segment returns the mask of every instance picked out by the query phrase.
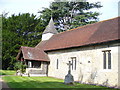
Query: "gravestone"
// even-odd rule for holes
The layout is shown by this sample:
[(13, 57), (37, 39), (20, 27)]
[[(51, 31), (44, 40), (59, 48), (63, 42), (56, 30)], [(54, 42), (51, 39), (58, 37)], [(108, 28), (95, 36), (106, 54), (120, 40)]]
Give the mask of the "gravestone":
[(69, 67), (68, 73), (65, 77), (64, 82), (66, 84), (73, 84), (74, 80), (73, 76), (71, 74), (71, 65), (72, 65), (70, 61), (68, 61), (70, 62), (66, 64), (70, 66)]

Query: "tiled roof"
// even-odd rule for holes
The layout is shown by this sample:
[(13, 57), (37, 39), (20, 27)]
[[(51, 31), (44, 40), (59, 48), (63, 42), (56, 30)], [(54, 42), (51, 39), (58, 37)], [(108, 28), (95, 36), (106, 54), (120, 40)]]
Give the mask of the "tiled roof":
[(48, 40), (44, 41), (42, 41), (35, 46), (37, 47), (33, 48), (29, 47), (24, 47), (22, 46), (17, 56), (18, 59), (20, 56), (21, 51), (23, 55), (24, 60), (25, 59), (30, 60), (49, 61), (49, 59), (47, 55), (44, 51), (48, 51), (62, 49), (75, 47), (89, 45), (100, 43), (111, 41), (118, 40), (120, 40), (120, 37), (118, 37), (118, 30), (120, 31), (119, 25), (117, 24), (120, 24), (120, 17), (115, 18), (111, 19), (104, 21), (103, 21), (88, 25), (76, 28), (65, 32), (54, 35)]
[(41, 41), (34, 47), (36, 48), (43, 49), (44, 47), (44, 46), (48, 40), (44, 40), (46, 41)]
[(26, 47), (21, 46), (20, 52), (17, 57), (19, 57), (20, 53), (24, 54), (23, 55), (23, 58), (26, 60), (32, 60), (45, 61), (49, 61), (49, 59), (46, 53), (42, 50), (38, 49), (39, 48)]
[(120, 19), (120, 17), (118, 17), (116, 18), (104, 21), (99, 22), (92, 24), (80, 27), (58, 34), (52, 36), (44, 46), (45, 46), (44, 49), (45, 51), (52, 50), (63, 49), (73, 47), (83, 46), (86, 45), (99, 43), (111, 41), (120, 39), (118, 36), (118, 23), (120, 23), (120, 20), (117, 19)]

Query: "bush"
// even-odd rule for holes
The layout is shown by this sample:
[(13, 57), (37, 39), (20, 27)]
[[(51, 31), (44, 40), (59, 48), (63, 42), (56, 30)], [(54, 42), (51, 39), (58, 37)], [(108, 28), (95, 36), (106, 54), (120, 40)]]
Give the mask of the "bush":
[(22, 72), (20, 73), (24, 73), (27, 66), (27, 64), (26, 66), (24, 62), (17, 61), (19, 62), (17, 62), (14, 64), (14, 68), (16, 71), (19, 70)]

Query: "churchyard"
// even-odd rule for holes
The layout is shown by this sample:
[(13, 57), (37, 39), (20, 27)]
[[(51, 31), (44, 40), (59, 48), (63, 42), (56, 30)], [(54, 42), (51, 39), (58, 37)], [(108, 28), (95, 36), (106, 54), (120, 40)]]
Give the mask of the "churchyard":
[(15, 71), (13, 70), (0, 70), (0, 75), (14, 75), (15, 73)]
[[(64, 84), (64, 80), (51, 77), (33, 77), (21, 76), (23, 77), (19, 76), (15, 76), (15, 71), (5, 70), (1, 70), (0, 73), (2, 73), (2, 75), (7, 75), (5, 76), (3, 76), (2, 79), (7, 83), (10, 88), (102, 88), (104, 89), (108, 87), (106, 87), (98, 86), (85, 84), (75, 83), (73, 84), (75, 85), (68, 85)], [(6, 76), (8, 75), (12, 75), (10, 76)]]

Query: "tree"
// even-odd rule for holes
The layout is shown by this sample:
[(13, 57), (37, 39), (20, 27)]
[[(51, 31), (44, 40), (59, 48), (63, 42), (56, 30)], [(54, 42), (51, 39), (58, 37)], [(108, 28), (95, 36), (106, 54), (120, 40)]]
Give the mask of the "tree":
[(12, 32), (8, 30), (3, 30), (2, 33), (3, 38), (2, 43), (2, 67), (3, 69), (7, 69), (9, 67), (13, 67), (13, 66), (12, 62), (13, 64), (16, 60), (16, 58), (15, 58), (17, 54), (18, 50), (17, 51), (18, 47), (20, 47), (18, 43), (19, 43), (20, 38), (18, 38), (17, 34)]
[(32, 14), (31, 16), (29, 13), (27, 13), (25, 14), (13, 15), (9, 17), (8, 18), (3, 16), (2, 19), (3, 23), (2, 36), (2, 69), (13, 69), (14, 65), (15, 61), (16, 63), (16, 58), (18, 51), (21, 45), (22, 46), (33, 46), (37, 45), (40, 40), (41, 40), (41, 36), (44, 29), (44, 28), (41, 23), (41, 19), (40, 18), (36, 18), (36, 16)]
[(88, 24), (94, 23), (98, 21), (98, 17), (99, 13), (97, 12), (93, 12), (90, 10), (94, 8), (98, 8), (103, 7), (100, 4), (100, 2), (93, 3), (85, 2), (73, 2), (68, 1), (64, 2), (53, 2), (51, 3), (49, 8), (45, 8), (41, 11), (39, 12), (41, 15), (42, 20), (43, 18), (43, 22), (46, 26), (47, 25), (46, 22), (48, 22), (51, 16), (52, 13), (52, 16), (54, 19), (56, 27), (59, 32), (74, 28), (79, 27), (77, 26), (82, 26)]
[[(41, 20), (40, 18), (36, 18), (36, 15), (31, 14), (33, 15), (28, 14), (30, 13), (26, 13), (24, 14), (20, 14), (15, 16), (14, 14), (10, 17), (6, 19), (5, 23), (3, 19), (3, 29), (6, 29), (13, 32), (18, 33), (16, 34), (20, 37), (23, 37), (25, 41), (24, 42), (25, 45), (29, 46), (33, 46), (37, 44), (39, 42), (37, 41), (36, 40), (40, 39), (38, 40), (40, 40), (41, 36), (42, 31), (43, 33), (44, 27), (43, 28), (41, 24), (40, 26)], [(34, 40), (36, 41), (36, 43), (32, 43), (33, 39)]]

